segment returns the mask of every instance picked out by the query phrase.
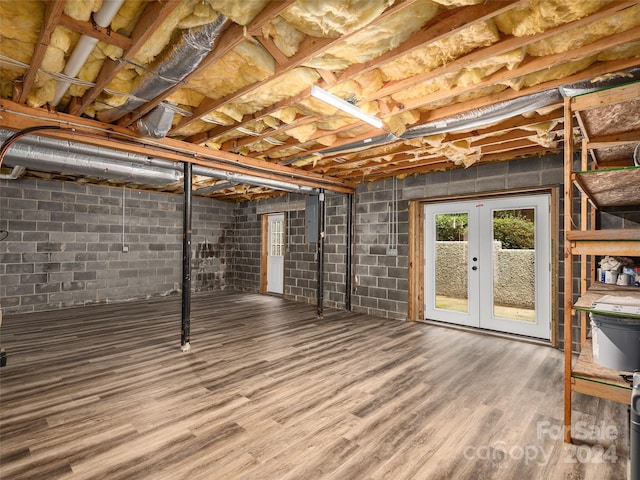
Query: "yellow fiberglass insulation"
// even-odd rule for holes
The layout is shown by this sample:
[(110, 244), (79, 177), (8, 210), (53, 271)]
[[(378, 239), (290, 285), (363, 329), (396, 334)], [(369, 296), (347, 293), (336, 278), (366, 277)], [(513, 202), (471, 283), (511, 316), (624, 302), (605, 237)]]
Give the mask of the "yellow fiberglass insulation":
[(445, 64), (468, 52), (480, 47), (487, 46), (497, 42), (500, 38), (493, 22), (488, 21), (473, 24), (449, 36), (432, 43), (427, 44), (406, 54), (381, 68), (385, 81), (394, 80), (399, 80), (428, 71)]
[(359, 98), (373, 98), (384, 85), (380, 70), (374, 69), (357, 76), (352, 80), (358, 84), (359, 88)]
[(539, 41), (527, 46), (527, 54), (535, 56), (542, 56), (555, 54), (574, 50), (583, 46), (591, 43), (601, 38), (628, 30), (636, 26), (640, 25), (640, 5), (626, 9), (614, 15), (605, 18), (559, 34), (555, 35), (550, 38)]
[(114, 17), (111, 23), (111, 29), (126, 36), (130, 36), (130, 35), (138, 20), (148, 3), (147, 0), (126, 0)]
[(458, 95), (452, 97), (446, 96), (439, 100), (433, 101), (419, 108), (421, 112), (431, 111), (472, 100), (501, 92), (507, 88), (505, 85), (492, 85), (467, 91)]
[[(14, 58), (18, 55), (30, 57), (38, 39), (45, 9), (45, 5), (43, 1), (28, 0), (22, 1), (10, 1), (2, 0), (0, 4), (0, 37), (3, 55), (11, 54)], [(5, 41), (13, 40), (22, 44), (18, 51), (8, 49)]]
[[(54, 31), (40, 67), (43, 72), (58, 73), (63, 71), (66, 63), (66, 59), (72, 52), (80, 36), (80, 34), (65, 27), (58, 26)], [(48, 102), (53, 100), (57, 81), (45, 74), (37, 76), (34, 86), (27, 99), (28, 105), (35, 107), (41, 106)]]
[(85, 22), (90, 20), (92, 13), (97, 12), (102, 6), (103, 0), (72, 0), (66, 2), (64, 8), (64, 13), (73, 18)]
[(393, 0), (298, 0), (281, 14), (282, 17), (303, 33), (316, 37), (324, 37), (335, 38), (360, 28), (374, 20), (390, 5), (394, 3)]
[(513, 35), (517, 37), (533, 35), (549, 29), (584, 17), (608, 4), (612, 0), (588, 0), (584, 1), (566, 0), (532, 0), (529, 4), (524, 7), (511, 10), (499, 15), (494, 19), (500, 31), (506, 34)]
[(508, 70), (512, 70), (518, 66), (525, 58), (525, 53), (523, 48), (519, 48), (503, 54), (492, 57), (484, 61), (476, 63), (471, 67), (461, 70), (455, 79), (455, 85), (464, 87), (474, 85), (478, 83), (488, 76), (503, 68)]
[(173, 34), (176, 29), (180, 28), (180, 23), (184, 21), (187, 28), (214, 22), (217, 17), (218, 13), (206, 5), (204, 9), (200, 0), (183, 0), (172, 13), (151, 36), (133, 59), (133, 62), (140, 65), (147, 65), (152, 62), (155, 57), (160, 54), (169, 43)]
[(207, 0), (211, 7), (215, 10), (221, 13), (234, 22), (239, 24), (245, 26), (259, 13), (269, 4), (270, 0), (244, 0), (240, 1), (236, 0)]
[(457, 141), (443, 144), (441, 147), (432, 149), (430, 153), (436, 153), (441, 155), (458, 165), (463, 165), (467, 167), (472, 165), (480, 159), (481, 155), (481, 149), (478, 147), (471, 147), (467, 141)]
[(439, 91), (446, 91), (452, 88), (454, 85), (455, 78), (453, 74), (441, 76), (416, 85), (396, 93), (391, 96), (394, 101), (402, 103), (411, 99), (422, 98)]
[(251, 114), (280, 101), (285, 100), (300, 93), (307, 88), (314, 84), (320, 77), (316, 70), (306, 68), (296, 68), (285, 73), (240, 97), (230, 105), (242, 114)]
[(389, 131), (397, 136), (402, 135), (406, 130), (408, 125), (412, 125), (419, 121), (419, 113), (414, 110), (410, 110), (401, 113), (390, 117), (385, 118), (384, 122), (386, 126)]
[(541, 146), (548, 148), (556, 147), (557, 143), (555, 134), (547, 132), (548, 133), (539, 133), (535, 135), (527, 137), (527, 139)]
[(299, 44), (304, 40), (305, 35), (288, 22), (279, 16), (263, 26), (262, 31), (264, 37), (271, 38), (280, 51), (286, 56), (289, 57), (293, 56), (297, 52)]
[(317, 129), (316, 125), (314, 123), (310, 123), (289, 129), (286, 133), (300, 142), (305, 142), (312, 138), (312, 136), (316, 133)]
[[(275, 62), (269, 53), (258, 42), (244, 41), (240, 45), (204, 70), (200, 75), (190, 81), (187, 86), (192, 89), (203, 94), (209, 98), (218, 99), (230, 94), (250, 84), (263, 80), (275, 72)], [(233, 72), (233, 76), (229, 76), (230, 72)]]
[(184, 127), (183, 127), (176, 131), (171, 133), (171, 137), (181, 137), (185, 138), (198, 133), (204, 132), (216, 126), (211, 123), (199, 120), (197, 120)]
[(307, 66), (335, 71), (342, 70), (355, 63), (365, 63), (395, 48), (416, 32), (438, 13), (438, 7), (429, 0), (420, 0), (390, 16), (365, 28), (332, 48), (328, 49), (326, 53), (308, 62)]
[(295, 119), (298, 113), (298, 109), (293, 106), (289, 106), (291, 107), (286, 107), (271, 113), (270, 116), (286, 124), (291, 124)]
[(597, 56), (597, 61), (608, 61), (620, 59), (636, 57), (640, 57), (640, 41), (636, 41), (613, 48), (604, 52), (599, 53)]
[[(24, 1), (0, 1), (0, 43), (2, 55), (9, 57), (13, 60), (25, 64), (29, 63), (37, 43), (46, 5), (42, 1), (26, 0)], [(21, 67), (14, 67), (8, 68), (8, 64), (2, 62), (0, 70), (0, 79), (3, 91), (3, 98), (11, 97), (11, 93), (4, 94), (5, 88), (9, 93), (13, 90), (13, 81), (24, 73), (25, 69)]]
[(549, 81), (567, 77), (585, 69), (596, 61), (596, 57), (588, 57), (577, 61), (569, 62), (558, 65), (526, 75), (519, 77), (513, 78), (502, 83), (516, 90), (523, 88), (532, 86)]
[(444, 6), (452, 8), (466, 6), (475, 5), (483, 3), (486, 3), (485, 0), (433, 0), (434, 2)]
[(187, 88), (181, 88), (171, 94), (166, 100), (169, 102), (173, 102), (183, 107), (196, 107), (205, 99), (204, 95), (191, 89)]

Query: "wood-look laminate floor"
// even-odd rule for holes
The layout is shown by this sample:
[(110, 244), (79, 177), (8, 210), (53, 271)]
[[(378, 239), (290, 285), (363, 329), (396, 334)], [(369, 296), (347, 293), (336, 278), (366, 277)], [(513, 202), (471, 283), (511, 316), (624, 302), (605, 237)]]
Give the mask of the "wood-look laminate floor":
[(193, 296), (191, 353), (179, 351), (180, 305), (178, 297), (6, 317), (1, 330), (1, 343), (8, 353), (8, 366), (1, 369), (0, 479), (319, 479), (342, 480), (369, 479), (625, 479), (628, 470), (628, 422), (626, 406), (576, 394), (574, 420), (588, 437), (581, 446), (562, 444), (562, 353), (549, 347), (424, 324), (395, 321), (331, 310), (317, 320), (314, 306), (290, 302), (274, 297), (224, 291)]

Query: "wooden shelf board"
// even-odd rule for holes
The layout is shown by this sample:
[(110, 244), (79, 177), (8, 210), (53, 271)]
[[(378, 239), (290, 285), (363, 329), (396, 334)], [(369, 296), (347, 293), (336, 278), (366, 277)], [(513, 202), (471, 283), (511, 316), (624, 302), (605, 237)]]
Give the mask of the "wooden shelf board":
[[(621, 241), (626, 242), (640, 242), (640, 229), (605, 229), (603, 230), (574, 230), (567, 232), (567, 239), (571, 241), (602, 241), (617, 242)], [(638, 250), (638, 254), (640, 254), (640, 244), (634, 245)]]
[(593, 357), (591, 340), (589, 339), (582, 347), (581, 353), (575, 366), (571, 374), (572, 390), (583, 393), (609, 399), (623, 403), (630, 403), (631, 391), (631, 386), (620, 375), (628, 372), (622, 372), (601, 366), (594, 362)]
[(630, 167), (626, 168), (603, 170), (593, 170), (582, 172), (575, 172), (574, 178), (577, 185), (593, 202), (597, 207), (620, 206), (627, 206), (640, 204), (640, 171), (640, 167)]
[(640, 256), (640, 242), (603, 240), (601, 241), (576, 241), (572, 242), (572, 253), (573, 255), (624, 256)]
[[(606, 295), (624, 297), (632, 297), (640, 300), (640, 288), (632, 286), (622, 286), (605, 284), (597, 281), (596, 283), (592, 284), (587, 291), (583, 293), (574, 305), (575, 310), (592, 311), (591, 305), (602, 297)], [(640, 318), (636, 315), (623, 315), (623, 316), (635, 318)], [(600, 313), (611, 315), (617, 315), (610, 312), (602, 312)]]

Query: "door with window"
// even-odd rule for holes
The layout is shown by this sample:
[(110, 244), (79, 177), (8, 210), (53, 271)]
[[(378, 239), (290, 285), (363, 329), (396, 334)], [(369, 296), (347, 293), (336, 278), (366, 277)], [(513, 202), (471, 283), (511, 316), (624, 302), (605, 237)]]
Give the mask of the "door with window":
[(273, 214), (268, 216), (268, 232), (267, 237), (268, 241), (267, 250), (267, 292), (281, 294), (283, 294), (284, 280), (284, 256), (285, 252), (284, 233), (284, 214)]
[(551, 305), (550, 195), (527, 195), (502, 197), (468, 201), (430, 204), (425, 206), (425, 314), (428, 319), (545, 339), (550, 339)]

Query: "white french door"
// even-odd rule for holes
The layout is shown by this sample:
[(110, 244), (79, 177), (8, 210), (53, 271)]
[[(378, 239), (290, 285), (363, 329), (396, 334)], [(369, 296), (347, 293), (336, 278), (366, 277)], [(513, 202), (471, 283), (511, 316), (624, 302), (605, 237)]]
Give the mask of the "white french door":
[(545, 339), (550, 339), (551, 305), (550, 282), (551, 263), (549, 195), (528, 195), (491, 198), (469, 201), (430, 204), (425, 206), (425, 314), (428, 319)]
[(268, 232), (267, 265), (267, 292), (281, 294), (283, 294), (284, 288), (284, 256), (285, 252), (284, 235), (284, 214), (273, 214), (268, 216)]

